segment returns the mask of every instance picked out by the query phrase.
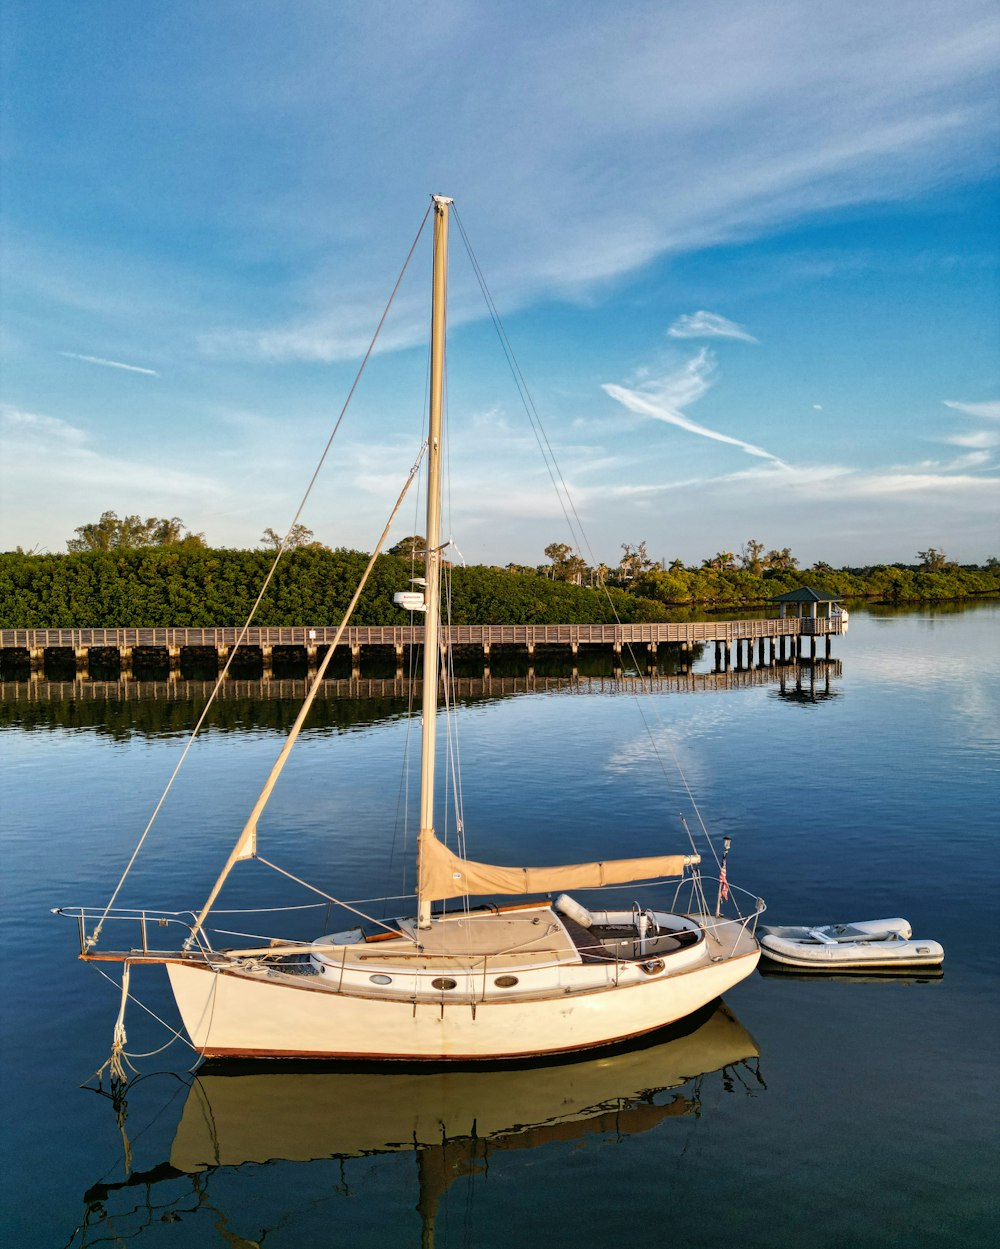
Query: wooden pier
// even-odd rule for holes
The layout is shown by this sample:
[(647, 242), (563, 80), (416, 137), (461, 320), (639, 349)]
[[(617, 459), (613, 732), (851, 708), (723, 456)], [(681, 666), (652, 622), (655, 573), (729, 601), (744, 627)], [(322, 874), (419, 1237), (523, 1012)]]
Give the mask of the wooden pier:
[[(609, 649), (615, 656), (630, 655), (652, 661), (661, 647), (677, 648), (682, 669), (695, 647), (715, 646), (715, 670), (772, 666), (804, 659), (831, 658), (831, 637), (845, 631), (840, 615), (656, 624), (461, 625), (442, 629), (443, 645), (456, 651), (480, 651), (486, 668), (494, 651), (510, 654), (565, 653), (575, 657), (585, 648)], [(270, 674), (274, 659), (316, 667), (319, 657), (334, 640), (335, 627), (299, 627), (249, 628), (242, 637), (240, 628), (0, 629), (0, 647), (6, 660), (27, 656), (32, 674), (41, 678), (49, 665), (72, 658), (78, 675), (88, 674), (94, 657), (115, 654), (122, 677), (130, 677), (136, 659), (167, 664), (170, 673), (180, 673), (183, 654), (213, 653), (222, 664), (235, 646), (245, 658), (258, 659), (264, 674)], [(401, 669), (407, 650), (423, 643), (423, 626), (353, 626), (346, 630), (340, 646), (351, 655), (352, 670), (358, 672), (363, 650), (394, 656)], [(817, 655), (821, 639), (824, 653)]]

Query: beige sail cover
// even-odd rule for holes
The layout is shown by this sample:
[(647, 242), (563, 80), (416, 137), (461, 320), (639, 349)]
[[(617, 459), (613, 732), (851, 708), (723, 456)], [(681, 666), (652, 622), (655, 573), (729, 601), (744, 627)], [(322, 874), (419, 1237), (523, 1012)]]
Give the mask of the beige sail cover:
[(695, 854), (645, 857), (546, 867), (509, 867), (475, 862), (459, 858), (432, 833), (421, 833), (418, 880), (419, 896), (427, 902), (462, 896), (533, 894), (580, 888), (592, 888), (654, 878), (681, 876), (686, 866), (698, 864), (701, 856)]

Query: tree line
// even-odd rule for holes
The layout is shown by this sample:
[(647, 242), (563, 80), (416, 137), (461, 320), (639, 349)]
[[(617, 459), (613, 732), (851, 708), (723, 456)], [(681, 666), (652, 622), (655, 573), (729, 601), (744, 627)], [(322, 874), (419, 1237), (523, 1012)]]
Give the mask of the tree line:
[[(0, 628), (170, 627), (210, 627), (240, 624), (247, 617), (274, 557), (272, 552), (170, 546), (70, 553), (65, 555), (12, 553), (0, 555)], [(503, 623), (528, 624), (613, 622), (617, 617), (626, 622), (667, 619), (666, 607), (613, 587), (608, 592), (482, 566), (450, 569), (450, 611), (453, 624)], [(254, 619), (261, 626), (315, 625), (339, 622), (369, 558), (364, 552), (306, 547), (287, 552)], [(395, 592), (409, 588), (413, 569), (410, 558), (388, 554), (379, 557), (352, 619), (362, 625), (406, 623), (409, 616), (392, 602)]]
[[(245, 621), (278, 548), (286, 551), (254, 621), (263, 627), (326, 624), (339, 620), (369, 557), (363, 552), (324, 547), (307, 527), (297, 523), (284, 536), (267, 528), (256, 551), (212, 548), (178, 518), (144, 518), (105, 512), (98, 521), (78, 528), (66, 555), (13, 552), (0, 555), (0, 627), (215, 627)], [(451, 620), (456, 624), (629, 623), (675, 619), (679, 610), (720, 610), (764, 607), (778, 594), (805, 585), (844, 599), (891, 603), (959, 599), (1000, 594), (1000, 562), (994, 557), (981, 566), (959, 566), (934, 547), (918, 552), (916, 563), (836, 569), (821, 560), (803, 569), (788, 547), (770, 550), (752, 537), (737, 552), (721, 551), (691, 567), (678, 559), (653, 561), (645, 541), (623, 544), (619, 564), (591, 566), (565, 542), (545, 547), (547, 562), (539, 565), (475, 566), (450, 569)], [(426, 543), (421, 535), (409, 535), (380, 557), (353, 617), (356, 624), (380, 625), (405, 622), (407, 615), (392, 602), (395, 592), (407, 588)]]

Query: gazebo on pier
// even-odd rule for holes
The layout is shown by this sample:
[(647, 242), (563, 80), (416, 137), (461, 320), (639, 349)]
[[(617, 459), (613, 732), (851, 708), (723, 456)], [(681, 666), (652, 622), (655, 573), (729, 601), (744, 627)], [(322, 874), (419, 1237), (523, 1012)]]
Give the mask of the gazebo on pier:
[[(800, 658), (802, 654), (803, 636), (809, 636), (810, 657), (814, 660), (816, 656), (816, 635), (824, 635), (826, 659), (831, 657), (831, 633), (846, 634), (848, 625), (848, 613), (839, 606), (843, 596), (825, 594), (810, 587), (801, 587), (776, 596), (771, 601), (779, 606), (781, 619), (786, 619), (789, 615), (796, 616), (801, 623), (796, 645)], [(789, 606), (798, 610), (789, 613)]]
[(837, 596), (824, 594), (810, 587), (801, 587), (773, 597), (771, 601), (779, 605), (781, 619), (787, 618), (789, 606), (797, 607), (797, 612), (790, 613), (801, 619), (809, 618), (814, 620), (844, 615), (837, 605), (842, 601), (843, 596)]

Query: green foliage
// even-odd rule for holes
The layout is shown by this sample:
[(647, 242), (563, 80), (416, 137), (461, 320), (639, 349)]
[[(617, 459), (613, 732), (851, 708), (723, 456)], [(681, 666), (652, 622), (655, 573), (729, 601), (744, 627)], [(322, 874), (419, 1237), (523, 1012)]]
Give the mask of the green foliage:
[[(241, 624), (247, 617), (273, 559), (269, 552), (198, 548), (147, 548), (138, 550), (100, 551), (62, 555), (0, 554), (0, 626), (8, 628), (53, 627), (214, 627)], [(596, 623), (615, 620), (605, 592), (486, 567), (452, 569), (452, 618), (455, 623)], [(338, 623), (369, 559), (365, 553), (308, 546), (286, 553), (257, 612), (255, 623), (262, 626), (329, 625)], [(409, 617), (393, 603), (394, 592), (410, 588), (411, 560), (386, 554), (378, 559), (353, 617), (353, 624), (404, 624)], [(611, 591), (622, 621), (666, 619), (665, 608), (632, 595)]]
[[(679, 608), (740, 609), (767, 605), (776, 594), (804, 585), (848, 599), (893, 603), (954, 599), (1000, 594), (1000, 565), (995, 558), (982, 567), (961, 567), (951, 562), (932, 572), (917, 566), (894, 565), (835, 570), (822, 563), (805, 570), (767, 568), (757, 575), (747, 567), (698, 567), (648, 568), (621, 588), (589, 588), (535, 573), (478, 566), (450, 570), (451, 616), (455, 624), (606, 623), (618, 618), (627, 623), (666, 620)], [(268, 552), (213, 549), (183, 544), (98, 550), (59, 555), (12, 552), (0, 555), (0, 626), (8, 628), (167, 627), (212, 627), (241, 624), (247, 617), (274, 557)], [(365, 553), (306, 545), (285, 554), (254, 621), (261, 626), (332, 625), (339, 621), (368, 559)], [(356, 624), (406, 623), (408, 616), (392, 602), (394, 593), (408, 588), (413, 566), (408, 556), (380, 556), (353, 618)]]
[(687, 606), (696, 604), (715, 609), (765, 606), (777, 595), (804, 585), (843, 599), (893, 603), (948, 600), (1000, 594), (1000, 565), (962, 568), (952, 564), (934, 573), (900, 565), (835, 570), (823, 561), (807, 569), (768, 567), (757, 575), (748, 568), (719, 567), (713, 558), (695, 570), (671, 565), (670, 571), (652, 568), (633, 583), (634, 592), (666, 605)]

